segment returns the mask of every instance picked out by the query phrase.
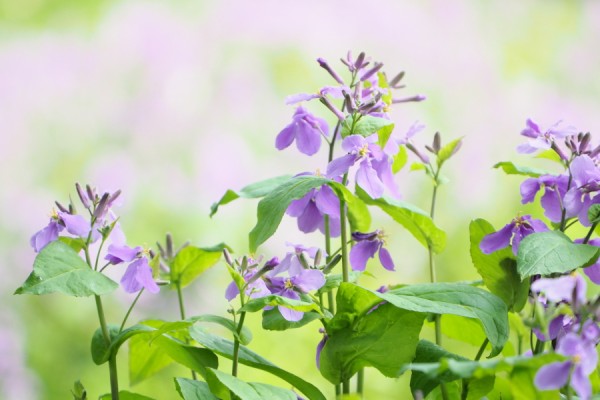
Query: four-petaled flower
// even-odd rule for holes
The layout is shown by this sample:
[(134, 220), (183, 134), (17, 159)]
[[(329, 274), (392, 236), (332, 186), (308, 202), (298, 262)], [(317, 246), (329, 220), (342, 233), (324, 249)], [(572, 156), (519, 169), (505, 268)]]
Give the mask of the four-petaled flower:
[(395, 266), (388, 250), (383, 247), (385, 243), (383, 231), (378, 230), (368, 233), (364, 233), (356, 232), (352, 233), (352, 238), (357, 242), (352, 248), (349, 256), (351, 265), (353, 270), (364, 271), (369, 258), (373, 258), (378, 251), (379, 253), (379, 259), (383, 267), (388, 270), (393, 271)]
[(516, 148), (519, 153), (528, 154), (540, 150), (547, 150), (551, 148), (556, 139), (563, 139), (570, 135), (576, 134), (577, 132), (575, 128), (570, 126), (562, 128), (559, 128), (561, 121), (558, 122), (544, 132), (540, 129), (538, 125), (530, 119), (527, 119), (526, 124), (526, 128), (521, 131), (521, 135), (529, 138), (528, 142), (520, 145)]
[[(312, 269), (303, 269), (299, 271), (292, 271), (288, 270), (288, 277), (274, 276), (267, 274), (266, 280), (267, 286), (273, 294), (295, 300), (301, 300), (300, 294), (305, 294), (313, 290), (317, 290), (325, 284), (325, 276), (320, 270)], [(288, 321), (294, 322), (299, 321), (303, 318), (304, 312), (291, 309), (284, 306), (278, 306), (278, 309), (282, 316)]]
[(121, 279), (120, 283), (125, 291), (129, 293), (134, 293), (139, 291), (143, 288), (152, 293), (159, 293), (159, 287), (154, 280), (152, 269), (149, 264), (146, 252), (140, 246), (133, 248), (121, 243), (113, 243), (108, 247), (108, 251), (105, 259), (111, 264), (116, 265), (128, 262), (130, 263)]
[(483, 253), (488, 254), (512, 245), (513, 254), (517, 254), (520, 242), (523, 238), (535, 232), (541, 232), (548, 231), (547, 227), (542, 221), (532, 218), (528, 215), (516, 217), (508, 224), (498, 231), (487, 235), (483, 238), (480, 244), (480, 248)]
[(282, 150), (290, 146), (294, 140), (299, 151), (307, 155), (312, 155), (318, 152), (321, 145), (321, 135), (329, 136), (329, 129), (327, 123), (324, 119), (314, 116), (300, 105), (295, 112), (291, 123), (284, 128), (276, 137), (276, 148)]

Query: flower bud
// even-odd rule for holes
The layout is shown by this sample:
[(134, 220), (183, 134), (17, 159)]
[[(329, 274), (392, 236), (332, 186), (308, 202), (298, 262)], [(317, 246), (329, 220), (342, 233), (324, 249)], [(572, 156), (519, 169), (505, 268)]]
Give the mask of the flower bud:
[(318, 58), (317, 61), (321, 67), (327, 71), (339, 84), (343, 85), (344, 83), (341, 77), (331, 68), (327, 62), (327, 61), (322, 58)]
[(89, 209), (90, 207), (89, 199), (87, 197), (79, 183), (77, 183), (75, 184), (78, 195), (80, 199), (80, 200), (84, 206), (84, 207)]

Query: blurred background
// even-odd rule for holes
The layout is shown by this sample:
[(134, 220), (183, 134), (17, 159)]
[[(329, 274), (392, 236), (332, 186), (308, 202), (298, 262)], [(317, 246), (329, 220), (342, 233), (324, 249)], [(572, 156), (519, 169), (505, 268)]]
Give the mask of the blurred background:
[[(560, 120), (592, 133), (600, 132), (600, 50), (600, 2), (588, 1), (483, 2), (430, 0), (415, 2), (391, 0), (374, 2), (309, 0), (293, 2), (86, 0), (0, 0), (0, 272), (0, 399), (67, 399), (74, 380), (81, 379), (92, 399), (108, 391), (108, 368), (95, 366), (89, 356), (89, 340), (97, 325), (93, 300), (52, 295), (41, 297), (11, 295), (31, 271), (34, 254), (28, 243), (31, 235), (46, 224), (55, 199), (63, 203), (75, 195), (74, 182), (90, 183), (102, 190), (122, 189), (121, 222), (130, 243), (152, 245), (170, 231), (177, 241), (207, 246), (226, 241), (239, 255), (247, 252), (247, 234), (254, 224), (256, 201), (240, 200), (224, 207), (210, 220), (208, 207), (226, 191), (273, 176), (325, 168), (326, 153), (309, 158), (290, 148), (279, 153), (274, 147), (275, 136), (289, 122), (294, 109), (284, 104), (286, 95), (313, 91), (333, 81), (314, 61), (321, 56), (342, 72), (338, 59), (352, 49), (384, 63), (389, 77), (406, 70), (404, 95), (426, 94), (427, 102), (399, 105), (390, 113), (402, 133), (417, 120), (428, 127), (415, 141), (428, 144), (437, 130), (445, 142), (464, 135), (464, 145), (445, 170), (450, 182), (440, 192), (437, 222), (449, 233), (447, 251), (438, 258), (439, 280), (451, 281), (477, 279), (468, 251), (468, 225), (471, 218), (484, 217), (500, 228), (519, 212), (541, 212), (520, 204), (518, 178), (505, 176), (491, 166), (506, 159), (543, 168), (545, 162), (516, 155), (514, 148), (524, 140), (518, 135), (529, 116), (545, 128)], [(331, 388), (314, 367), (314, 350), (320, 338), (316, 323), (289, 333), (262, 332), (257, 314), (249, 321), (256, 337), (250, 348), (311, 381), (331, 396)], [(397, 272), (387, 272), (373, 260), (362, 284), (375, 288), (384, 283), (427, 282), (426, 251), (400, 227), (375, 212), (374, 228), (384, 228), (390, 236), (388, 246), (396, 262)], [(222, 295), (229, 278), (221, 263), (187, 289), (186, 300), (189, 316), (206, 312), (224, 314), (228, 304)], [(131, 321), (146, 317), (177, 320), (176, 294), (166, 290), (155, 296), (143, 295)], [(321, 236), (297, 233), (294, 221), (286, 217), (279, 232), (260, 249), (267, 256), (284, 256), (286, 241), (320, 246)], [(367, 369), (367, 399), (406, 399), (408, 377), (386, 379)], [(405, 199), (427, 210), (431, 194), (430, 181), (419, 172), (402, 171), (396, 178)], [(189, 376), (187, 371), (170, 367), (156, 378), (130, 388), (162, 400), (176, 397), (170, 375)], [(108, 303), (108, 320), (119, 322), (133, 297), (118, 292)], [(271, 377), (242, 368), (241, 378), (285, 385)], [(128, 388), (127, 353), (118, 356), (122, 388)], [(331, 118), (315, 103), (308, 108), (324, 117)]]

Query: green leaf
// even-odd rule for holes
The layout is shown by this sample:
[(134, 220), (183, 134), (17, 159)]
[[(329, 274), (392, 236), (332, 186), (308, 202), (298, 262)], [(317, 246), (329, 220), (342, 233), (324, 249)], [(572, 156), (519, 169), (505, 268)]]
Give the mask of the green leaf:
[(406, 164), (408, 160), (408, 153), (405, 146), (400, 146), (399, 149), (398, 153), (393, 157), (392, 169), (392, 173), (395, 174), (399, 172)]
[[(152, 398), (144, 395), (138, 394), (129, 391), (121, 390), (123, 391), (119, 391), (119, 400), (155, 400)], [(111, 400), (113, 396), (109, 393), (103, 395), (98, 399), (100, 400)]]
[(71, 391), (74, 400), (87, 400), (87, 393), (85, 388), (82, 383), (78, 380), (74, 383), (73, 389)]
[(246, 198), (250, 199), (255, 198), (260, 198), (265, 196), (281, 184), (290, 179), (289, 174), (268, 179), (248, 185), (238, 191), (228, 190), (218, 202), (212, 204), (210, 214), (211, 218), (217, 211), (218, 207), (229, 203), (239, 198)]
[(175, 257), (171, 266), (171, 282), (179, 282), (182, 288), (186, 286), (202, 273), (217, 263), (221, 257), (222, 252), (226, 245), (222, 243), (210, 249), (205, 249), (192, 246), (188, 246), (179, 251)]
[(482, 277), (485, 285), (491, 292), (501, 298), (505, 303), (510, 311), (518, 311), (522, 310), (526, 303), (529, 291), (529, 281), (527, 280), (522, 282), (517, 271), (517, 267), (516, 260), (510, 247), (488, 254), (484, 254), (481, 250), (479, 246), (483, 237), (496, 231), (490, 223), (483, 219), (478, 219), (470, 222), (470, 252), (473, 263), (478, 272)]
[(222, 399), (231, 399), (231, 393), (233, 393), (241, 400), (261, 400), (265, 399), (282, 400), (296, 400), (297, 396), (292, 391), (265, 384), (257, 383), (247, 383), (229, 374), (216, 370), (209, 370), (207, 382), (212, 392)]
[(428, 171), (426, 165), (420, 162), (413, 162), (411, 165), (409, 170), (412, 171), (424, 170)]
[(446, 235), (444, 231), (438, 228), (427, 213), (408, 203), (384, 197), (377, 199), (373, 199), (361, 189), (357, 187), (357, 194), (366, 204), (376, 206), (390, 216), (397, 222), (406, 228), (421, 244), (427, 248), (431, 248), (436, 254), (442, 252), (446, 244)]
[(561, 166), (564, 166), (563, 160), (561, 158), (554, 150), (550, 149), (547, 150), (543, 151), (534, 156), (536, 157), (535, 158), (547, 159), (555, 162), (561, 164)]
[(219, 400), (211, 391), (207, 383), (201, 381), (193, 380), (182, 378), (175, 378), (176, 388), (182, 399), (187, 400)]
[(527, 176), (531, 177), (536, 178), (540, 176), (548, 174), (549, 172), (539, 169), (516, 165), (512, 162), (504, 161), (505, 162), (500, 162), (494, 165), (493, 168), (501, 168), (506, 174), (511, 175), (516, 175)]
[(370, 224), (370, 215), (366, 206), (361, 200), (356, 197), (342, 184), (332, 180), (317, 176), (297, 176), (288, 180), (272, 191), (259, 202), (257, 209), (257, 222), (249, 236), (249, 242), (250, 252), (255, 253), (257, 248), (274, 234), (282, 219), (289, 204), (294, 200), (301, 198), (312, 189), (319, 187), (325, 184), (329, 185), (339, 197), (344, 199), (348, 207), (349, 219), (352, 230), (367, 231)]
[(128, 345), (129, 353), (129, 377), (131, 385), (135, 385), (152, 376), (164, 368), (172, 364), (174, 360), (159, 346), (149, 346), (150, 339), (144, 335), (138, 335), (131, 338)]
[(85, 243), (83, 239), (79, 238), (75, 238), (63, 236), (59, 236), (58, 240), (68, 245), (77, 253), (78, 253), (85, 247)]
[(385, 293), (373, 292), (378, 297), (389, 302), (397, 307), (418, 312), (441, 314), (451, 314), (479, 320), (486, 334), (492, 345), (491, 357), (499, 354), (508, 338), (509, 328), (506, 305), (500, 298), (482, 289), (461, 283), (435, 283), (411, 285), (389, 291)]
[(60, 241), (55, 241), (50, 243), (39, 252), (34, 262), (33, 271), (26, 280), (23, 285), (16, 290), (14, 294), (29, 294), (40, 295), (58, 292), (71, 296), (82, 297), (94, 295), (102, 295), (112, 292), (119, 285), (101, 273), (90, 268), (70, 246)]
[(593, 264), (597, 259), (600, 253), (600, 248), (585, 244), (576, 244), (572, 242), (570, 238), (560, 231), (550, 231), (530, 234), (521, 241), (517, 256), (517, 269), (522, 279), (539, 274), (545, 276), (554, 273), (565, 273), (578, 268), (583, 268)]
[[(388, 136), (388, 139), (394, 124), (393, 121), (383, 118), (376, 117), (368, 115), (358, 117), (354, 115), (351, 115), (344, 120), (342, 124), (342, 128), (341, 132), (342, 138), (352, 134), (359, 135), (365, 137), (377, 132), (385, 128), (389, 129), (389, 132), (383, 134)], [(354, 122), (357, 117), (358, 121)]]
[(364, 305), (371, 302), (372, 296), (370, 292), (357, 286), (347, 284), (343, 284), (338, 291), (337, 300), (339, 312), (350, 314), (350, 318), (344, 317), (347, 321), (352, 320), (351, 324), (342, 328), (340, 323), (335, 329), (327, 332), (329, 337), (322, 350), (320, 358), (320, 370), (322, 375), (332, 383), (337, 384), (352, 377), (359, 370), (368, 366), (374, 367), (387, 377), (397, 377), (403, 364), (410, 362), (414, 357), (415, 351), (425, 314), (400, 309), (388, 304), (374, 304), (369, 309), (365, 309)]
[(306, 312), (300, 321), (287, 321), (281, 314), (278, 309), (274, 309), (268, 310), (263, 311), (262, 328), (268, 330), (282, 331), (284, 330), (298, 328), (303, 326), (317, 319), (321, 318), (320, 314), (316, 312)]
[(110, 338), (110, 345), (107, 344), (102, 331), (100, 327), (94, 332), (91, 343), (91, 348), (92, 358), (95, 364), (101, 365), (107, 362), (113, 352), (116, 353), (122, 344), (131, 337), (142, 333), (154, 331), (154, 328), (146, 325), (138, 324), (119, 332), (119, 326), (114, 324), (108, 324), (107, 328)]
[[(239, 362), (244, 365), (268, 372), (284, 380), (293, 386), (299, 391), (312, 400), (326, 400), (325, 396), (314, 385), (287, 371), (276, 366), (267, 360), (243, 346), (239, 346)], [(215, 335), (210, 334), (201, 330), (195, 326), (190, 328), (191, 337), (199, 343), (217, 354), (229, 359), (233, 359), (233, 342), (227, 340)]]
[(462, 143), (463, 138), (461, 137), (450, 142), (441, 148), (437, 155), (437, 161), (439, 167), (452, 156), (458, 149)]
[(394, 128), (394, 124), (393, 123), (391, 124), (383, 127), (377, 131), (378, 137), (378, 144), (382, 150), (385, 147), (392, 133)]
[(560, 395), (559, 390), (547, 390), (541, 391), (536, 388), (534, 384), (535, 373), (535, 369), (524, 367), (514, 367), (510, 374), (510, 390), (514, 399), (521, 400), (560, 400)]
[(588, 217), (590, 224), (596, 224), (600, 222), (600, 204), (594, 204), (589, 207), (588, 212)]
[[(326, 276), (326, 281), (324, 285), (316, 292), (319, 294), (324, 294), (340, 286), (343, 280), (343, 274), (330, 274)], [(360, 271), (349, 271), (348, 278), (349, 282), (353, 283), (357, 282), (359, 277), (364, 273)]]
[(262, 310), (267, 306), (273, 306), (271, 307), (282, 306), (293, 310), (305, 312), (313, 311), (320, 312), (319, 306), (315, 303), (292, 299), (277, 295), (267, 295), (267, 296), (251, 299), (242, 307), (237, 312), (254, 312)]

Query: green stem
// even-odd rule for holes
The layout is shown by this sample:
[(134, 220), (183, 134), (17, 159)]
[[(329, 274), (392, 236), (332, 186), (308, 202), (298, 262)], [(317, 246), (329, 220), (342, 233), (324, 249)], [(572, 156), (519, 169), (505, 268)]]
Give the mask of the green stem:
[[(116, 357), (116, 353), (113, 353), (109, 358), (109, 371), (111, 391), (111, 396), (112, 400), (119, 400), (118, 378), (117, 371)], [(110, 347), (111, 341), (110, 335), (107, 326), (102, 303), (100, 296), (95, 295), (95, 299), (99, 320), (101, 327), (102, 332), (107, 348)], [(86, 251), (87, 254), (87, 248)]]
[(598, 222), (596, 222), (592, 224), (587, 234), (582, 243), (586, 245), (589, 241), (595, 229), (598, 224)]
[(342, 382), (342, 393), (345, 394), (350, 394), (350, 385), (349, 380), (346, 380)]
[(489, 339), (486, 337), (478, 351), (478, 352), (474, 360), (475, 361), (479, 361), (484, 352), (486, 347), (489, 342)]
[(237, 334), (234, 340), (233, 358), (232, 371), (232, 376), (237, 377), (238, 369), (239, 348), (240, 344), (239, 339), (244, 322), (246, 314), (246, 312), (242, 312), (240, 315), (240, 321), (239, 319), (237, 330), (236, 329)]
[(360, 400), (361, 399), (363, 398), (364, 380), (364, 369), (361, 368), (357, 373), (356, 391), (359, 396)]
[(121, 324), (119, 329), (119, 333), (122, 331), (129, 316), (141, 295), (144, 290), (144, 288), (142, 288), (138, 293), (134, 300), (127, 311)]
[[(173, 283), (175, 283), (178, 299), (179, 308), (180, 314), (181, 319), (184, 320), (186, 319), (185, 313), (185, 309), (181, 285), (179, 281), (175, 282)], [(197, 380), (197, 376), (195, 371), (190, 369), (193, 380)], [(185, 341), (187, 345), (188, 343), (189, 345), (189, 340), (187, 337)]]

